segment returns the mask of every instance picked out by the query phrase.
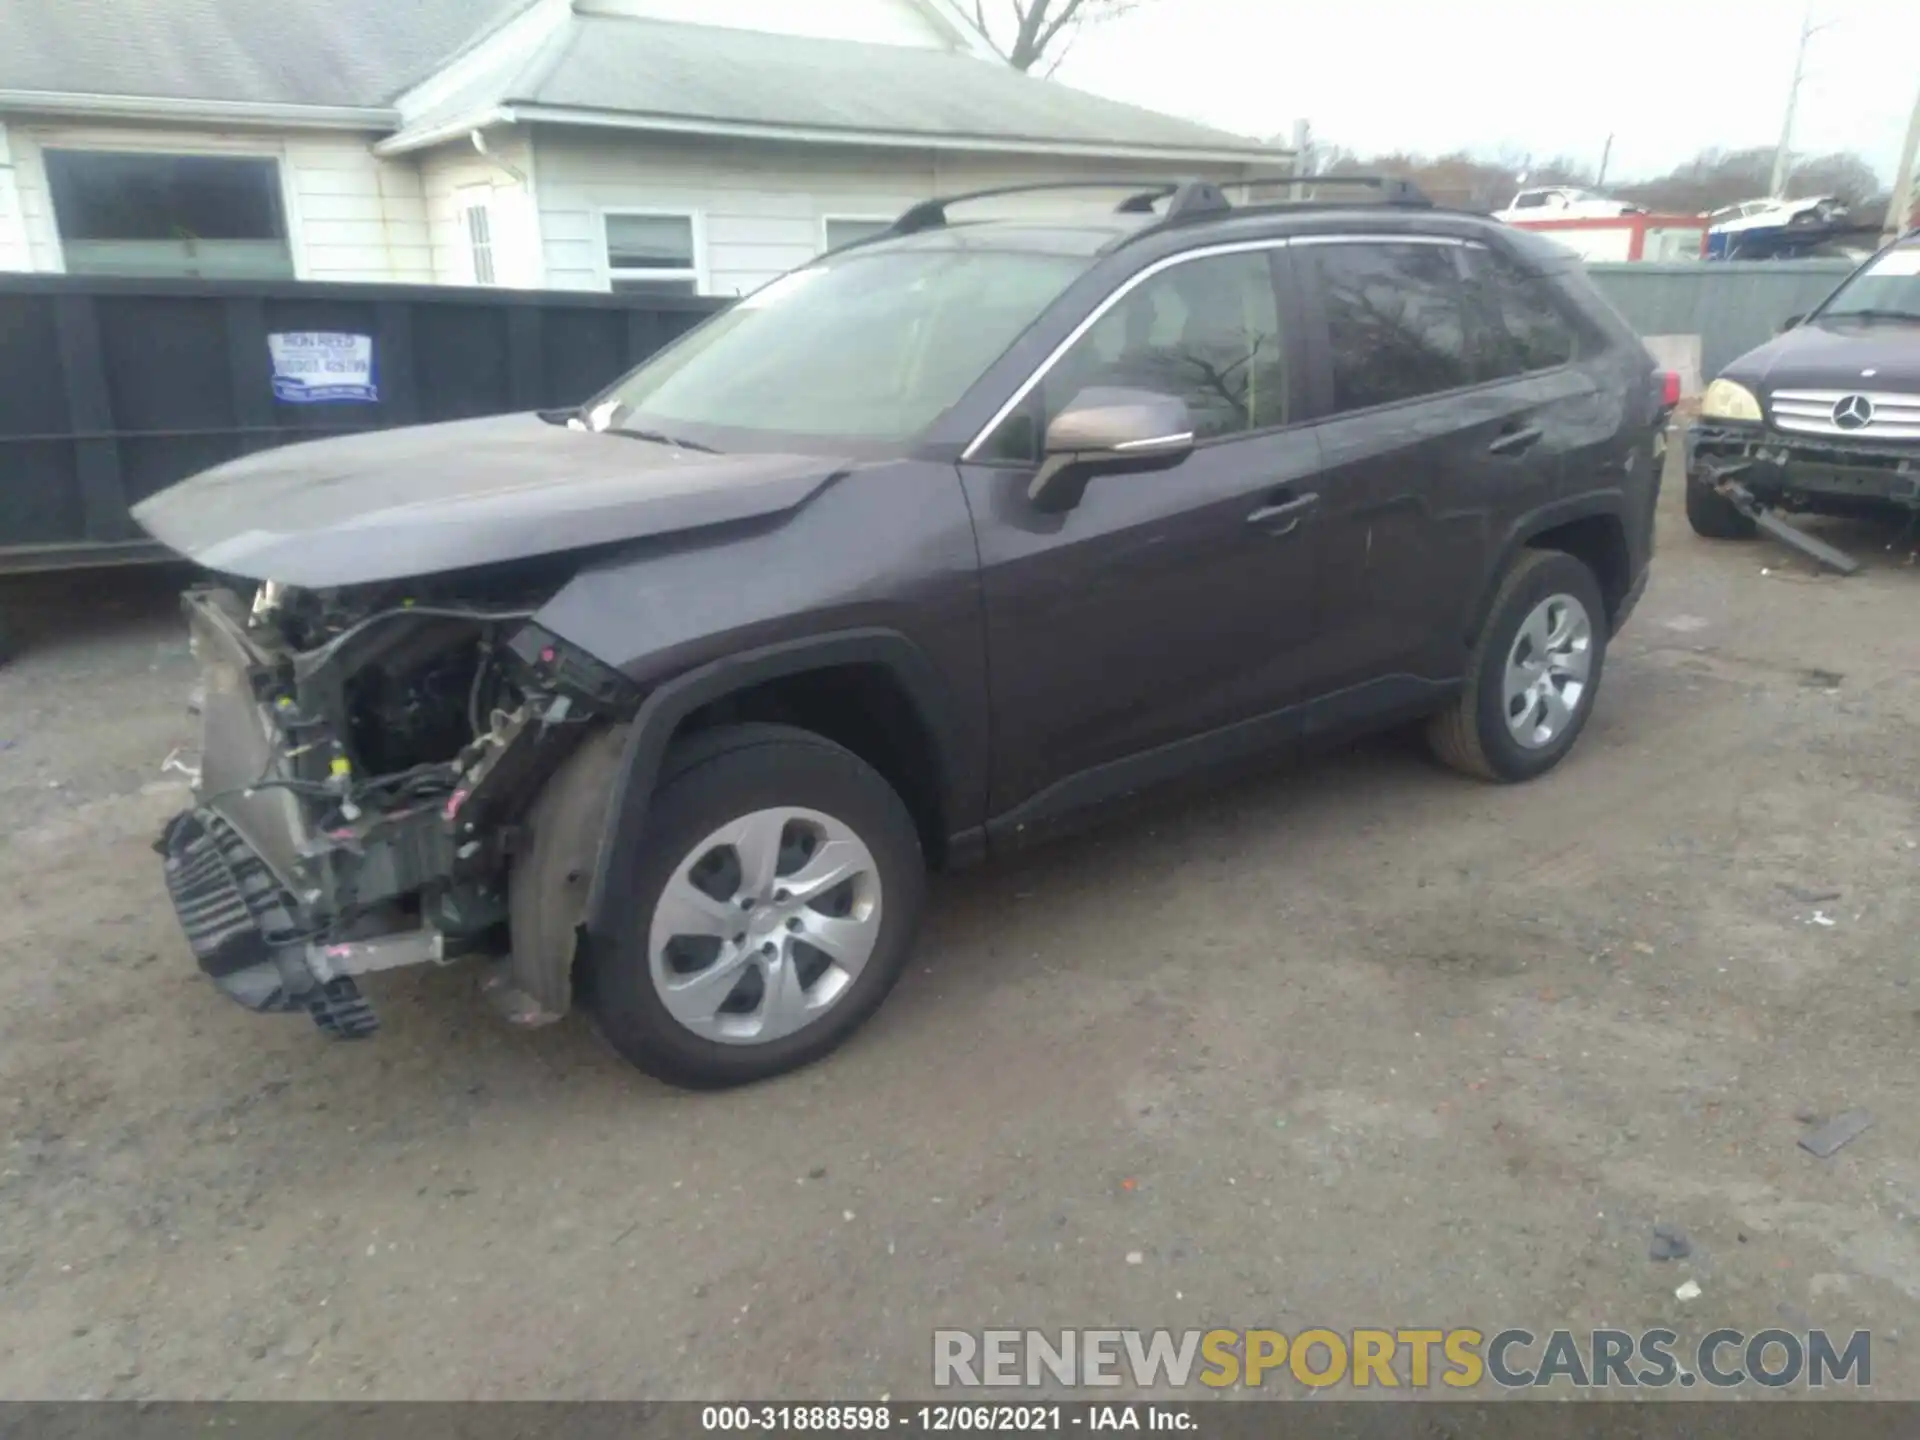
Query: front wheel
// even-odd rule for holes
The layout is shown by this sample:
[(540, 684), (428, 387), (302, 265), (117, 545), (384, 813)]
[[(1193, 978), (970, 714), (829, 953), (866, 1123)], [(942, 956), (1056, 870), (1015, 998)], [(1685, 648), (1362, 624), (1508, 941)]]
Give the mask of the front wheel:
[(1545, 773), (1566, 756), (1589, 718), (1601, 678), (1607, 639), (1607, 613), (1597, 580), (1589, 566), (1563, 551), (1525, 551), (1503, 580), (1474, 651), (1463, 693), (1429, 723), (1429, 742), (1439, 759), (1454, 768), (1487, 780), (1516, 783)]
[(1751, 539), (1758, 533), (1754, 521), (1711, 485), (1705, 477), (1689, 472), (1685, 484), (1685, 501), (1688, 520), (1696, 534), (1709, 539)]
[(603, 1033), (624, 1057), (654, 1077), (689, 1088), (720, 1088), (764, 1079), (812, 1063), (839, 1045), (878, 1008), (907, 962), (922, 905), (926, 871), (914, 821), (892, 787), (857, 755), (809, 731), (756, 723), (703, 732), (670, 753), (649, 806), (646, 836), (632, 884), (640, 897), (633, 929), (588, 956), (587, 1002)]

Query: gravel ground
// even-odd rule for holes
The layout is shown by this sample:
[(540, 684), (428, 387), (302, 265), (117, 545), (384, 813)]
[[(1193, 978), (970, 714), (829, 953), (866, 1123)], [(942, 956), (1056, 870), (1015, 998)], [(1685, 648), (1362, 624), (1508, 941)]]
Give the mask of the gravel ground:
[[(1920, 1129), (1914, 879), (1920, 860), (1920, 573), (1889, 560), (1846, 582), (1816, 577), (1769, 545), (1706, 545), (1685, 530), (1671, 482), (1655, 584), (1611, 658), (1595, 719), (1571, 761), (1534, 786), (1500, 790), (1452, 778), (1397, 743), (1377, 743), (1145, 813), (1030, 858), (937, 884), (920, 958), (876, 1022), (835, 1059), (783, 1082), (712, 1097), (671, 1093), (625, 1070), (578, 1020), (532, 1035), (503, 1029), (461, 969), (390, 976), (374, 991), (387, 1028), (367, 1045), (325, 1044), (305, 1021), (248, 1016), (200, 980), (174, 926), (149, 844), (182, 794), (159, 762), (193, 733), (182, 706), (191, 670), (164, 573), (98, 575), (0, 588), (29, 646), (0, 676), (0, 1294), (0, 1397), (901, 1397), (928, 1391), (933, 1327), (1478, 1325), (1872, 1329), (1876, 1393), (1920, 1397)], [(1874, 1126), (1826, 1161), (1795, 1148), (1808, 1117), (1868, 1109)], [(1684, 1229), (1690, 1258), (1651, 1260), (1655, 1224)]]

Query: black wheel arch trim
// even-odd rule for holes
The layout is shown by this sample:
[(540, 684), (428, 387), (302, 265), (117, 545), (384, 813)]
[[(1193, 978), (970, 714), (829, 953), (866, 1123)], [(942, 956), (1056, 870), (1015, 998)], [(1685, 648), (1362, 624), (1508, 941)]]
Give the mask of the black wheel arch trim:
[[(590, 942), (621, 920), (633, 897), (612, 878), (630, 870), (643, 836), (649, 803), (670, 743), (681, 721), (701, 707), (767, 681), (822, 669), (859, 664), (882, 665), (903, 685), (931, 740), (942, 814), (952, 830), (964, 803), (958, 778), (968, 766), (947, 685), (932, 662), (914, 642), (896, 630), (872, 628), (804, 638), (725, 656), (662, 682), (645, 697), (632, 721), (614, 777), (606, 819), (594, 865), (583, 927)], [(950, 843), (950, 848), (968, 849), (961, 831)]]
[[(1542, 534), (1574, 521), (1596, 517), (1609, 518), (1620, 524), (1627, 543), (1631, 573), (1628, 580), (1629, 592), (1636, 600), (1646, 572), (1647, 555), (1644, 541), (1637, 539), (1630, 500), (1623, 490), (1611, 488), (1580, 493), (1529, 511), (1509, 526), (1498, 542), (1495, 559), (1466, 619), (1463, 638), (1469, 650), (1478, 639), (1504, 578), (1517, 555)], [(1624, 603), (1616, 620), (1624, 620), (1627, 607)]]

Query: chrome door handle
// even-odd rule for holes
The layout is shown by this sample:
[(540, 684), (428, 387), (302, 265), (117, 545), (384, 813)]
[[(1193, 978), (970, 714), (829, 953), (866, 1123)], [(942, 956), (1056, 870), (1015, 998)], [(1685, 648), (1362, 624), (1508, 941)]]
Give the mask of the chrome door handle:
[(1488, 448), (1491, 453), (1498, 455), (1517, 455), (1529, 449), (1544, 437), (1544, 432), (1539, 426), (1532, 426), (1502, 433), (1489, 444)]
[(1268, 530), (1276, 536), (1291, 533), (1309, 511), (1318, 505), (1320, 498), (1316, 492), (1258, 507), (1246, 517), (1247, 523)]

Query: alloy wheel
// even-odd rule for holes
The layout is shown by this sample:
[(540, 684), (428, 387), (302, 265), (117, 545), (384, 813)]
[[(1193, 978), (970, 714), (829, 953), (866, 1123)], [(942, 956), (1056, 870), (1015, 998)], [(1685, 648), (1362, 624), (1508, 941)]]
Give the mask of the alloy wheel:
[(753, 811), (713, 831), (677, 863), (655, 905), (649, 932), (649, 969), (655, 989), (669, 1013), (684, 1027), (714, 1042), (745, 1045), (773, 1042), (815, 1023), (847, 993), (873, 953), (881, 927), (882, 893), (877, 864), (870, 849), (848, 825), (817, 810), (783, 807)]
[(1529, 749), (1545, 748), (1566, 732), (1587, 696), (1593, 661), (1593, 626), (1585, 606), (1572, 595), (1561, 593), (1548, 596), (1529, 612), (1513, 640), (1504, 672), (1503, 712), (1514, 741)]

